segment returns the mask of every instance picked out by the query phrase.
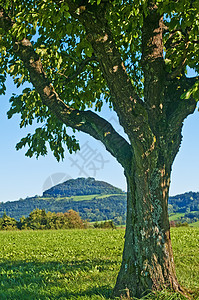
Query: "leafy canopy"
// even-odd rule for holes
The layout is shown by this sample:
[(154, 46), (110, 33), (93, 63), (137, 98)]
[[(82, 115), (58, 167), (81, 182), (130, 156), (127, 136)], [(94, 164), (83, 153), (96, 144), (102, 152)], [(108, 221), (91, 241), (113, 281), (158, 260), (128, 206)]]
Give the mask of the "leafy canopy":
[[(0, 94), (5, 94), (6, 88), (5, 84), (6, 76), (11, 76), (17, 87), (25, 86), (21, 94), (12, 96), (10, 100), (11, 107), (8, 113), (9, 119), (16, 113), (21, 115), (20, 127), (31, 125), (35, 119), (40, 125), (33, 134), (29, 134), (16, 145), (18, 150), (27, 144), (29, 148), (26, 155), (31, 157), (34, 153), (38, 156), (47, 154), (47, 141), (57, 160), (64, 157), (64, 144), (66, 144), (70, 152), (79, 150), (78, 142), (73, 134), (69, 134), (68, 127), (56, 118), (43, 103), (40, 96), (31, 83), (30, 76), (21, 59), (17, 56), (14, 42), (26, 38), (30, 40), (34, 49), (40, 58), (47, 77), (62, 100), (71, 107), (82, 111), (92, 107), (99, 112), (105, 101), (112, 107), (112, 97), (95, 54), (84, 27), (74, 15), (69, 12), (69, 3), (78, 3), (78, 1), (32, 0), (1, 0), (1, 4), (7, 14), (13, 22), (11, 27), (6, 33), (0, 28)], [(199, 70), (198, 58), (199, 54), (198, 39), (199, 17), (199, 1), (187, 0), (176, 1), (164, 0), (157, 0), (156, 4), (160, 12), (164, 17), (165, 30), (164, 35), (164, 55), (165, 65), (169, 74), (183, 64), (182, 72), (186, 72), (188, 67), (194, 69), (197, 74)], [(142, 36), (143, 14), (147, 15), (150, 9), (147, 0), (123, 1), (88, 0), (95, 10), (95, 6), (107, 4), (109, 8), (106, 12), (106, 18), (116, 44), (119, 50), (130, 80), (137, 94), (144, 101), (143, 90), (142, 49)], [(188, 98), (192, 95), (197, 99), (199, 95), (198, 88), (199, 84), (197, 81), (190, 90), (185, 90), (182, 98)], [(77, 6), (76, 14), (80, 15), (85, 6)]]

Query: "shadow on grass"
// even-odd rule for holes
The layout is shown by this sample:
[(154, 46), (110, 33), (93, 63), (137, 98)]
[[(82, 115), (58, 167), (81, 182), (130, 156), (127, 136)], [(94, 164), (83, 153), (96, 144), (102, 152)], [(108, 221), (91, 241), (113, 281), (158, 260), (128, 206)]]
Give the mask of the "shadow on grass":
[(107, 274), (115, 278), (116, 273), (113, 274), (113, 266), (119, 265), (117, 261), (105, 260), (98, 259), (100, 260), (64, 261), (63, 263), (54, 261), (47, 262), (17, 261), (13, 262), (7, 261), (0, 263), (0, 300), (13, 300), (17, 299), (21, 300), (40, 299), (111, 299), (112, 287), (113, 283), (110, 283), (107, 278)]
[[(79, 299), (84, 300), (104, 300), (111, 299), (112, 289), (118, 270), (114, 269), (114, 265), (116, 269), (119, 263), (117, 261), (96, 259), (94, 260), (82, 260), (58, 262), (54, 261), (47, 262), (19, 261), (10, 262), (9, 260), (0, 263), (0, 300), (52, 300), (50, 299), (71, 300)], [(146, 297), (147, 300), (158, 299), (166, 300), (173, 299), (182, 299), (175, 295), (164, 295), (164, 293), (160, 293), (158, 297), (152, 296)], [(198, 293), (194, 293), (192, 299), (198, 299)], [(109, 278), (114, 278), (111, 282)]]

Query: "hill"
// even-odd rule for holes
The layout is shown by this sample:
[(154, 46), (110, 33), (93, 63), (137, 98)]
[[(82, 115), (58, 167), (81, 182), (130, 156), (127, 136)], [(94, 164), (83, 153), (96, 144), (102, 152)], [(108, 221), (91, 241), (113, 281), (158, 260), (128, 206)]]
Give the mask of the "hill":
[(186, 193), (170, 197), (169, 199), (169, 203), (171, 212), (185, 213), (191, 211), (199, 211), (199, 192), (186, 192)]
[(83, 195), (106, 194), (123, 194), (122, 190), (102, 181), (97, 181), (93, 178), (89, 177), (90, 178), (82, 178), (72, 179), (68, 180), (63, 183), (54, 186), (43, 193), (43, 197), (67, 197)]
[(126, 215), (126, 194), (120, 189), (102, 181), (98, 181), (93, 178), (79, 178), (68, 180), (49, 189), (44, 192), (42, 197), (37, 196), (10, 202), (0, 203), (0, 218), (5, 211), (6, 214), (18, 220), (23, 216), (27, 217), (30, 213), (32, 211), (37, 208), (53, 212), (65, 212), (70, 209), (77, 211), (83, 219), (87, 219), (90, 221), (98, 221), (114, 219), (115, 222), (120, 224), (125, 223)]
[[(10, 202), (0, 203), (0, 218), (5, 211), (6, 214), (18, 220), (23, 216), (27, 217), (30, 213), (32, 211), (37, 208), (53, 212), (65, 212), (70, 209), (77, 211), (83, 219), (87, 219), (92, 222), (112, 219), (117, 224), (124, 224), (126, 217), (126, 194), (119, 189), (103, 181), (97, 181), (93, 178), (79, 178), (77, 179), (69, 180), (61, 184), (55, 186), (44, 192), (42, 197), (37, 196)], [(184, 222), (197, 222), (199, 219), (199, 193), (188, 192), (188, 193), (177, 195), (169, 198), (169, 213), (171, 217), (171, 220), (176, 220)]]

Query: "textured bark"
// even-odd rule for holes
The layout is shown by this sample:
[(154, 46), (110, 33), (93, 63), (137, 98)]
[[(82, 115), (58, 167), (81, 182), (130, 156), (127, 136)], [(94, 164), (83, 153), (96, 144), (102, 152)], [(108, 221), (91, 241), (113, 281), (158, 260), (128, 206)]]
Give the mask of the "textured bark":
[(168, 289), (183, 293), (184, 291), (177, 281), (174, 262), (173, 253), (171, 245), (170, 232), (168, 214), (168, 195), (170, 180), (171, 165), (165, 165), (164, 162), (157, 162), (156, 167), (147, 170), (143, 167), (133, 164), (131, 174), (126, 174), (128, 186), (127, 205), (127, 216), (125, 242), (121, 269), (119, 273), (114, 291), (114, 295), (119, 296), (123, 295), (128, 296), (142, 297), (150, 291), (155, 291), (164, 289)]

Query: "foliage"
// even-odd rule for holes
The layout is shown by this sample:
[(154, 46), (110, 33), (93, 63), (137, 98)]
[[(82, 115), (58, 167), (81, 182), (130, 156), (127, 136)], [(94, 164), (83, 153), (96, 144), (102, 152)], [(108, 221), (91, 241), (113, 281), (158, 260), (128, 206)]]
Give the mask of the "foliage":
[[(47, 1), (38, 1), (30, 2), (15, 0), (2, 0), (1, 3), (7, 14), (14, 22), (5, 34), (2, 27), (0, 33), (0, 93), (4, 94), (6, 89), (5, 80), (7, 75), (11, 76), (17, 87), (21, 86), (26, 82), (29, 86), (24, 88), (21, 95), (13, 95), (10, 100), (11, 106), (8, 115), (9, 119), (16, 113), (21, 115), (20, 127), (31, 125), (34, 119), (42, 125), (36, 129), (34, 134), (29, 134), (17, 144), (17, 149), (28, 146), (26, 155), (32, 157), (35, 153), (37, 157), (46, 154), (48, 150), (46, 143), (48, 142), (51, 150), (58, 160), (64, 157), (64, 145), (66, 145), (70, 152), (79, 150), (78, 142), (73, 134), (71, 135), (66, 125), (56, 117), (42, 100), (40, 94), (32, 84), (32, 79), (21, 58), (13, 45), (13, 41), (22, 40), (26, 38), (31, 41), (35, 52), (39, 56), (47, 77), (56, 91), (67, 105), (81, 111), (92, 107), (100, 111), (104, 102), (108, 102), (111, 107), (114, 97), (104, 77), (97, 56), (93, 56), (94, 50), (85, 27), (78, 19), (86, 6), (77, 7), (76, 16), (72, 13), (71, 2)], [(165, 50), (165, 67), (169, 73), (181, 66), (184, 72), (189, 67), (198, 72), (198, 48), (197, 44), (198, 22), (198, 6), (197, 1), (180, 1), (176, 3), (168, 1), (158, 0), (156, 4), (159, 13), (164, 15), (165, 29), (164, 40)], [(125, 66), (132, 85), (137, 95), (143, 98), (143, 83), (144, 79), (142, 59), (142, 36), (143, 16), (149, 14), (150, 10), (146, 1), (135, 1), (131, 3), (120, 1), (112, 1), (106, 12), (106, 18), (115, 42)], [(191, 88), (184, 91), (183, 98), (198, 97), (198, 82), (195, 82)], [(92, 5), (90, 9), (97, 9), (104, 6), (103, 1), (87, 1)]]
[(2, 218), (0, 218), (0, 230), (16, 230), (17, 228), (17, 221), (15, 219), (8, 216), (7, 216), (5, 212), (4, 213)]
[[(94, 230), (88, 229), (86, 230), (30, 231), (0, 232), (0, 273), (1, 279), (0, 298), (8, 300), (19, 299), (39, 299), (43, 300), (50, 299), (55, 299), (104, 300), (111, 299), (111, 293), (121, 261), (123, 245), (124, 230)], [(176, 269), (180, 282), (194, 292), (192, 298), (196, 300), (199, 296), (199, 263), (197, 254), (198, 248), (198, 239), (199, 229), (181, 228), (172, 228), (171, 232), (176, 264)], [(159, 300), (180, 300), (185, 298), (165, 291), (156, 293), (157, 295), (152, 294), (142, 299)]]
[(188, 211), (186, 210), (194, 211), (198, 211), (199, 209), (199, 192), (195, 193), (196, 192), (188, 192), (186, 193), (170, 197), (169, 200), (170, 205), (172, 205), (172, 209), (175, 214), (175, 212), (184, 213)]
[(59, 212), (64, 212), (70, 209), (72, 209), (79, 212), (80, 216), (85, 220), (93, 221), (97, 221), (108, 220), (113, 219), (115, 224), (124, 224), (126, 216), (126, 194), (120, 195), (106, 195), (105, 197), (100, 195), (87, 196), (87, 200), (81, 199), (82, 196), (75, 197), (75, 201), (73, 198), (51, 198), (35, 197), (23, 199), (17, 201), (2, 203), (0, 203), (0, 216), (3, 215), (4, 210), (9, 215), (13, 217), (18, 220), (24, 215), (26, 218), (31, 212), (31, 211), (37, 208), (41, 209), (45, 209), (46, 211)]
[(19, 222), (18, 223), (15, 219), (8, 217), (5, 213), (2, 219), (0, 219), (0, 230), (12, 230), (21, 229), (21, 230), (25, 229), (29, 230), (30, 229), (34, 230), (59, 229), (67, 229), (82, 228), (86, 228), (87, 224), (86, 222), (82, 220), (77, 212), (73, 210), (72, 209), (67, 212), (63, 213), (54, 213), (50, 212), (46, 213), (45, 209), (39, 210), (41, 209), (36, 209), (31, 212), (27, 218), (23, 217), (21, 218)]
[(20, 223), (19, 225), (20, 229), (34, 229), (32, 230), (41, 229), (65, 229), (80, 228), (84, 228), (87, 224), (82, 220), (77, 212), (73, 210), (69, 210), (68, 212), (62, 213), (54, 213), (50, 212), (46, 213), (44, 209), (40, 210), (41, 209), (37, 209), (30, 213), (29, 217), (21, 219), (20, 218)]
[(176, 227), (187, 227), (190, 225), (186, 222), (182, 222), (184, 223), (180, 222), (176, 222)]

